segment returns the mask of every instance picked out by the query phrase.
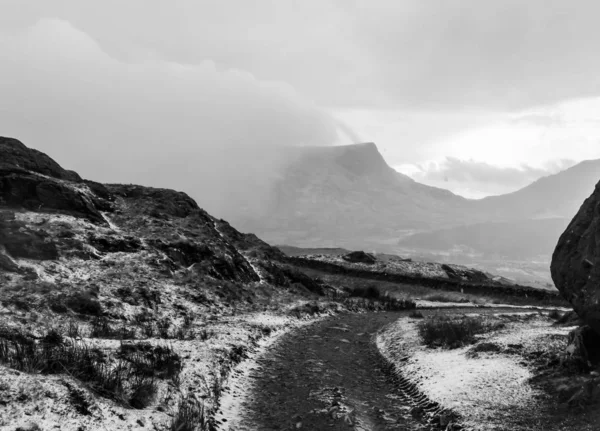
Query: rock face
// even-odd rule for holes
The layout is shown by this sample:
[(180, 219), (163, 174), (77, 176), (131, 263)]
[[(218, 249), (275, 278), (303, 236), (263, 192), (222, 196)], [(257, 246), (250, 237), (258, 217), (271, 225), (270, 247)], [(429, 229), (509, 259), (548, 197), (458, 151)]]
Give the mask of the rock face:
[(36, 150), (28, 148), (18, 140), (10, 138), (0, 137), (0, 204), (36, 211), (56, 211), (84, 218), (102, 225), (106, 222), (99, 211), (111, 211), (110, 197), (103, 186), (96, 183), (83, 181), (77, 173), (64, 169), (47, 155)]
[(22, 143), (16, 139), (4, 137), (0, 137), (0, 153), (3, 157), (0, 161), (0, 169), (10, 167), (17, 167), (27, 171), (35, 172), (53, 178), (78, 182), (82, 179), (77, 173), (63, 169), (58, 163), (42, 152), (27, 147)]
[(354, 251), (341, 257), (346, 261), (354, 263), (359, 263), (372, 264), (376, 263), (376, 258), (371, 254), (367, 253), (363, 251)]
[(596, 187), (594, 192), (584, 203), (578, 213), (560, 238), (553, 255), (551, 269), (552, 277), (556, 286), (562, 294), (571, 304), (578, 315), (600, 335), (600, 182)]

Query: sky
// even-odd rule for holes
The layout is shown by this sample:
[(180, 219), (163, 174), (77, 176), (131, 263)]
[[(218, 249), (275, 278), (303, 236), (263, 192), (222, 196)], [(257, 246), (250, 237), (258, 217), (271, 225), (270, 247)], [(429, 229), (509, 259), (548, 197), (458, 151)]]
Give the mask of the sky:
[(0, 132), (41, 150), (90, 179), (108, 182), (133, 182), (185, 190), (210, 210), (234, 199), (236, 181), (267, 181), (257, 173), (274, 172), (277, 156), (266, 148), (302, 145), (337, 145), (365, 141), (375, 142), (390, 165), (424, 183), (444, 187), (470, 198), (506, 193), (586, 159), (600, 157), (600, 58), (598, 54), (600, 4), (594, 1), (504, 0), (485, 2), (478, 0), (203, 0), (53, 0), (0, 0), (0, 95)]

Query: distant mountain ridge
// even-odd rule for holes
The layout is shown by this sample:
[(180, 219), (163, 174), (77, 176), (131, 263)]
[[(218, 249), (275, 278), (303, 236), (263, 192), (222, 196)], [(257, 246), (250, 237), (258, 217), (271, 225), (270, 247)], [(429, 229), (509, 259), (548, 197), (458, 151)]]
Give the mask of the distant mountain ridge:
[[(585, 161), (562, 172), (539, 179), (530, 185), (512, 193), (475, 200), (464, 198), (446, 190), (421, 184), (391, 168), (373, 143), (343, 146), (294, 148), (294, 158), (271, 187), (270, 196), (261, 213), (250, 216), (229, 213), (226, 217), (243, 230), (255, 232), (268, 242), (303, 247), (339, 247), (401, 253), (405, 251), (438, 249), (440, 253), (448, 253), (448, 247), (473, 251), (473, 255), (488, 255), (497, 247), (496, 255), (508, 259), (549, 258), (561, 228), (565, 226), (600, 179), (600, 160)], [(531, 220), (549, 219), (537, 226)]]

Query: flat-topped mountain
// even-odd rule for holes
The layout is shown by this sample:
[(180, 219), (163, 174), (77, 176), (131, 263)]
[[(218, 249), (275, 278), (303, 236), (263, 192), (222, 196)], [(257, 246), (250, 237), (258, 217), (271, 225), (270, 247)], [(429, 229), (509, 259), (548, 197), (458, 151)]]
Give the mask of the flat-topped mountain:
[(396, 239), (406, 230), (414, 230), (446, 225), (448, 214), (458, 217), (469, 204), (467, 200), (448, 191), (418, 183), (388, 166), (373, 143), (346, 146), (294, 148), (290, 151), (293, 155), (280, 177), (271, 184), (270, 197), (261, 214), (251, 217), (241, 214), (228, 215), (231, 221), (243, 229), (254, 232), (274, 243), (308, 246), (329, 246), (338, 245), (358, 248), (374, 239), (376, 244), (381, 238)]
[[(233, 211), (227, 217), (244, 230), (255, 232), (270, 243), (304, 247), (325, 247), (364, 248), (375, 251), (418, 255), (424, 253), (427, 258), (435, 260), (459, 260), (465, 263), (487, 260), (534, 260), (542, 263), (544, 276), (549, 282), (548, 264), (556, 240), (600, 177), (600, 160), (583, 162), (557, 174), (542, 178), (515, 193), (475, 200), (465, 199), (446, 190), (421, 184), (391, 168), (385, 161), (373, 143), (325, 147), (304, 147), (291, 149), (287, 165), (262, 193), (269, 196), (255, 213)], [(246, 199), (252, 200), (252, 193), (246, 193)]]

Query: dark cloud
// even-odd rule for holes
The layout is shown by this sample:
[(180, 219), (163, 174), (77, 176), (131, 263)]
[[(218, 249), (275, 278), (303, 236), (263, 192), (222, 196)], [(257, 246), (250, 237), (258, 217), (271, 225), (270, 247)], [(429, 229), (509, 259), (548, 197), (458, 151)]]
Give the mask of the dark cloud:
[(233, 205), (231, 195), (251, 176), (257, 183), (265, 176), (277, 174), (275, 167), (279, 165), (277, 147), (289, 145), (328, 145), (334, 143), (338, 137), (337, 121), (300, 95), (288, 84), (258, 80), (247, 72), (222, 68), (208, 60), (195, 65), (178, 64), (155, 58), (136, 63), (127, 63), (111, 56), (90, 36), (65, 20), (43, 19), (30, 27), (0, 31), (0, 57), (2, 105), (0, 119), (0, 134), (20, 138), (28, 145), (49, 153), (68, 168), (78, 170), (86, 177), (100, 181), (131, 182), (182, 189), (195, 196), (202, 205), (218, 214), (223, 205)]
[(475, 198), (512, 192), (528, 185), (541, 177), (553, 174), (572, 166), (574, 162), (570, 160), (555, 160), (546, 164), (541, 168), (524, 165), (517, 167), (502, 167), (483, 162), (471, 160), (461, 160), (456, 158), (448, 157), (442, 162), (432, 162), (419, 165), (411, 175), (413, 179), (426, 184), (449, 189), (466, 196)]
[(176, 0), (167, 2), (156, 0), (105, 0), (101, 2), (17, 0), (4, 0), (0, 24), (5, 27), (30, 24), (40, 17), (57, 17), (70, 22), (90, 35), (115, 57), (128, 61), (155, 55), (176, 62), (195, 64), (210, 60), (219, 65), (248, 71), (262, 80), (286, 81), (321, 105), (353, 107), (473, 107), (511, 109), (600, 94), (600, 56), (596, 55), (600, 32), (596, 19), (600, 14), (600, 3), (590, 0), (568, 3), (562, 0), (503, 0), (499, 1), (463, 0), (353, 0), (294, 1), (290, 0), (220, 0), (216, 1)]

